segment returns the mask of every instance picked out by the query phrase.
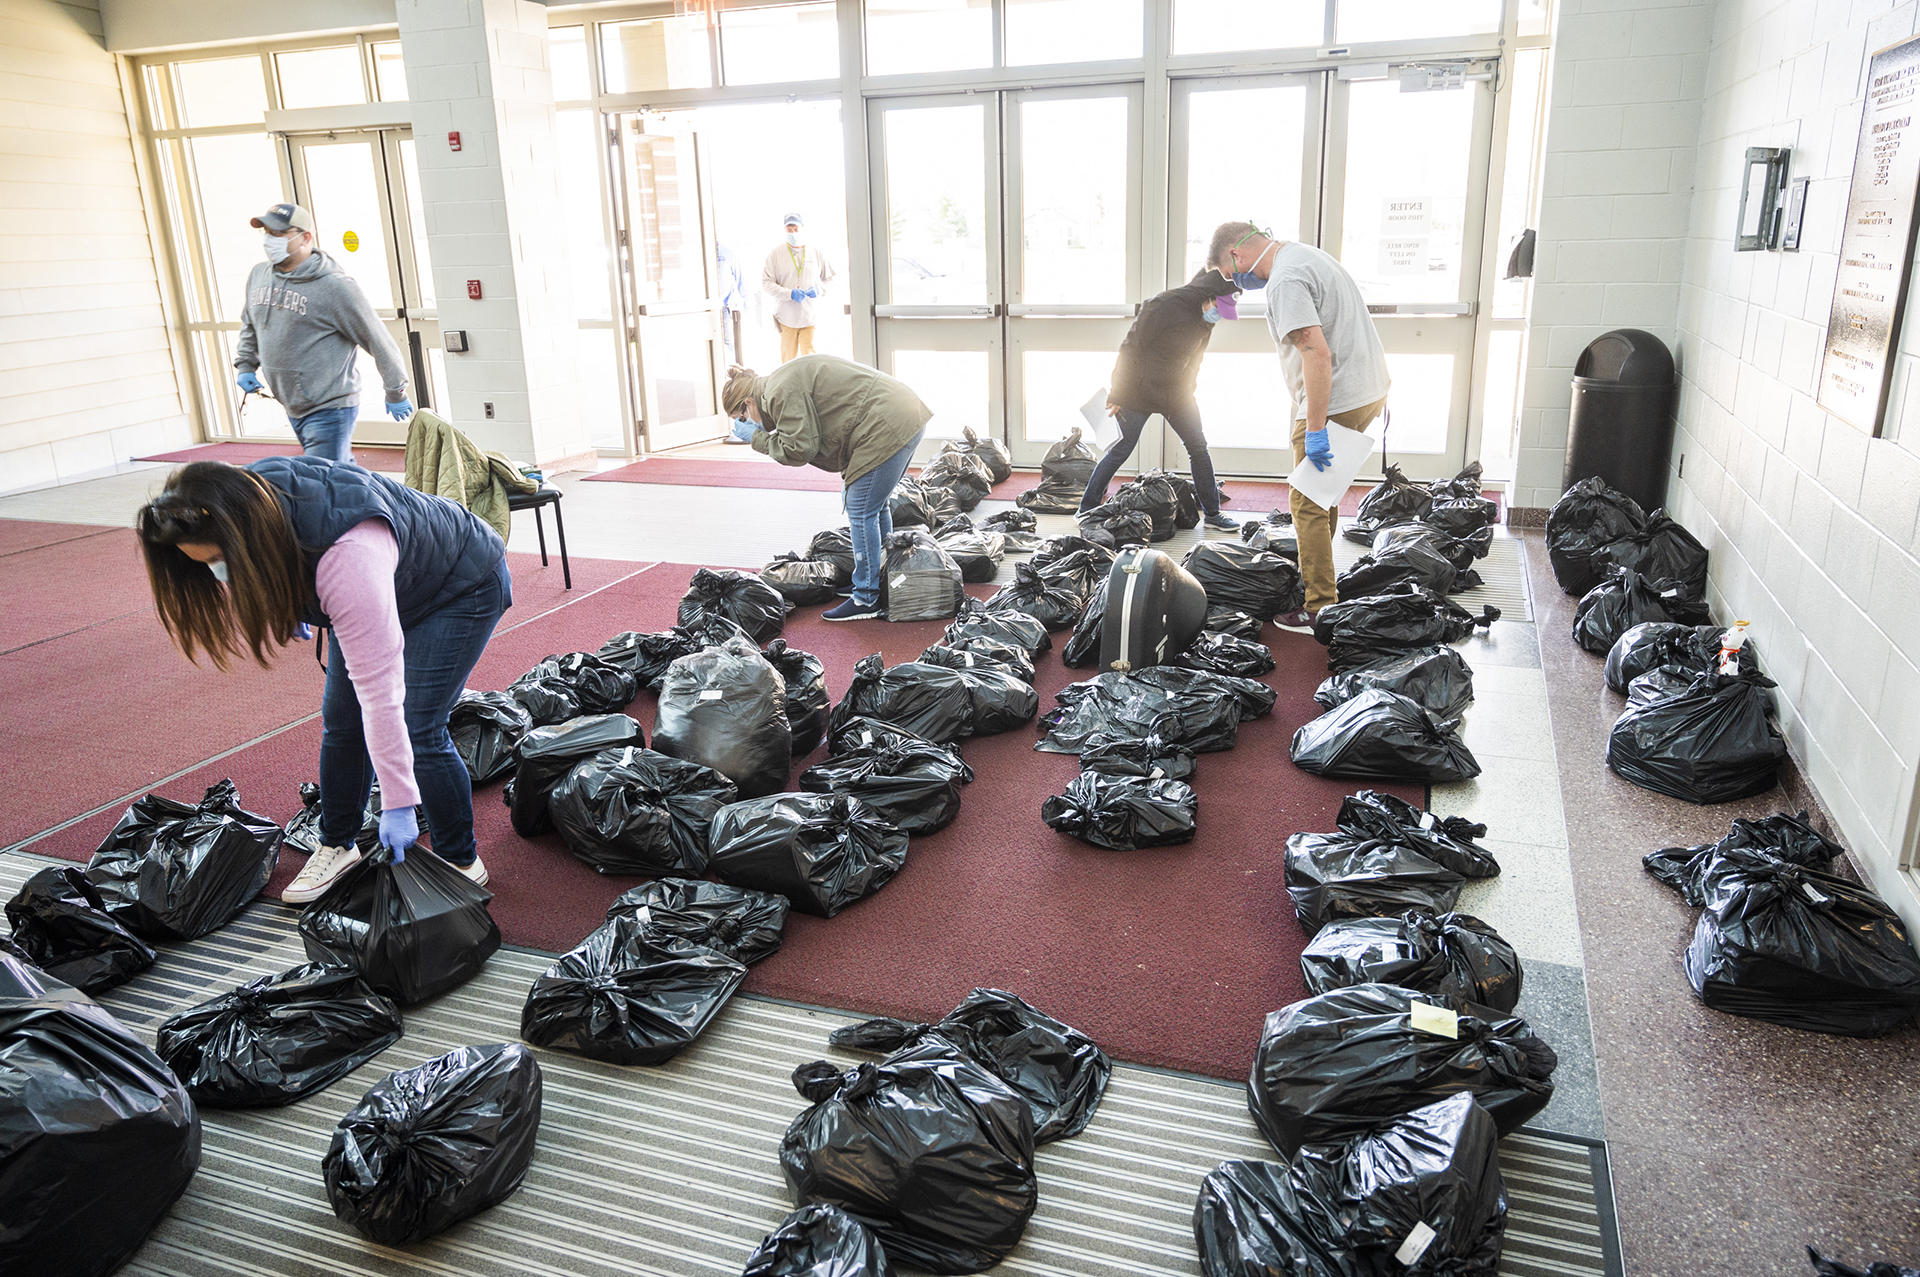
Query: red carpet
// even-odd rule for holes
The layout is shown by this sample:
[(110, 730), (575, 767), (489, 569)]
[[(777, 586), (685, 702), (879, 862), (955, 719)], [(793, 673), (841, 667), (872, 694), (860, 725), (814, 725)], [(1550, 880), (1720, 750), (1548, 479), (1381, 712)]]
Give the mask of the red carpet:
[(113, 530), (96, 525), (11, 519), (0, 519), (0, 557), (10, 556), (33, 549), (98, 535)]
[[(1268, 629), (1280, 667), (1269, 679), (1281, 692), (1274, 716), (1244, 725), (1236, 750), (1203, 756), (1198, 773), (1201, 835), (1186, 847), (1129, 853), (1102, 852), (1050, 831), (1038, 819), (1039, 804), (1076, 773), (1075, 759), (1033, 752), (1031, 728), (967, 742), (963, 751), (977, 773), (956, 823), (937, 835), (914, 841), (907, 868), (881, 892), (831, 920), (794, 916), (783, 952), (752, 969), (747, 988), (764, 994), (872, 1013), (937, 1018), (975, 984), (1008, 987), (1090, 1033), (1120, 1059), (1234, 1078), (1244, 1076), (1264, 1013), (1302, 995), (1297, 959), (1304, 941), (1283, 891), (1279, 855), (1289, 832), (1330, 828), (1340, 797), (1355, 786), (1305, 776), (1285, 759), (1291, 731), (1319, 711), (1310, 696), (1324, 674), (1324, 651), (1307, 636)], [(497, 895), (492, 909), (509, 941), (551, 951), (569, 947), (597, 924), (607, 903), (635, 880), (601, 878), (571, 857), (555, 834), (528, 842), (512, 834), (497, 784), (476, 794), (476, 822)], [(500, 687), (548, 652), (593, 648), (616, 631), (670, 625), (691, 568), (659, 564), (497, 636), (471, 681), (475, 687)], [(120, 677), (46, 699), (75, 720), (75, 731), (12, 757), (36, 759), (5, 782), (14, 794), (48, 785), (50, 772), (73, 772), (120, 723), (137, 748), (151, 748), (175, 732), (163, 709), (130, 707), (125, 697), (163, 665), (153, 653), (130, 665), (122, 656)], [(233, 777), (247, 806), (283, 821), (298, 809), (296, 785), (315, 773), (319, 732), (316, 720), (234, 753), (164, 788), (187, 799), (224, 775)], [(878, 649), (890, 664), (911, 658), (938, 637), (940, 623), (828, 625), (808, 608), (788, 622), (787, 639), (823, 658), (836, 699), (855, 660)], [(84, 860), (119, 814), (113, 810), (35, 843), (32, 850)], [(1057, 646), (1038, 667), (1042, 701), (1081, 673), (1060, 666)], [(282, 708), (307, 713), (315, 694), (288, 690)], [(652, 731), (652, 696), (643, 694), (630, 710)], [(299, 867), (291, 856), (278, 874), (276, 888)], [(87, 809), (68, 800), (61, 816)], [(197, 724), (179, 730), (199, 740)]]
[[(196, 461), (217, 460), (240, 466), (269, 457), (302, 455), (299, 445), (268, 442), (221, 442), (133, 459), (138, 461), (184, 463)], [(369, 470), (401, 474), (405, 468), (404, 450), (396, 447), (355, 447), (352, 454), (354, 462)]]

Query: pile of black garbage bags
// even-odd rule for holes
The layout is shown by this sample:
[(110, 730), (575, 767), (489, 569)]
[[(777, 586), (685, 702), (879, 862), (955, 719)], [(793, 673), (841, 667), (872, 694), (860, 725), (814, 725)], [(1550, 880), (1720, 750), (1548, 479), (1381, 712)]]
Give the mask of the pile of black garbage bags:
[[(1474, 588), (1484, 583), (1471, 563), (1488, 555), (1499, 505), (1482, 497), (1481, 466), (1477, 461), (1451, 479), (1422, 484), (1408, 479), (1395, 464), (1386, 465), (1384, 481), (1369, 493), (1342, 532), (1349, 539), (1367, 547), (1369, 552), (1337, 579), (1337, 594), (1340, 601), (1369, 597), (1406, 582), (1441, 596)], [(1242, 532), (1246, 540), (1272, 536), (1271, 526), (1281, 514), (1277, 510), (1267, 523)]]

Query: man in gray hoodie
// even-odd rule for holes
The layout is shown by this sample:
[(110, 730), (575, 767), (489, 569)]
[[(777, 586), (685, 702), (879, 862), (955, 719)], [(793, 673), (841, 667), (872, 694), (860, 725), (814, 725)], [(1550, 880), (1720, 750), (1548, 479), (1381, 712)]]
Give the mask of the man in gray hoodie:
[(385, 384), (387, 412), (398, 422), (412, 416), (406, 371), (398, 350), (357, 283), (315, 245), (312, 214), (297, 204), (280, 202), (249, 222), (262, 231), (266, 261), (252, 268), (234, 365), (237, 385), (246, 393), (260, 392), (264, 380), (286, 412), (305, 453), (338, 461), (351, 461), (351, 437), (358, 417), (359, 387), (355, 366), (356, 348), (365, 349), (376, 362)]

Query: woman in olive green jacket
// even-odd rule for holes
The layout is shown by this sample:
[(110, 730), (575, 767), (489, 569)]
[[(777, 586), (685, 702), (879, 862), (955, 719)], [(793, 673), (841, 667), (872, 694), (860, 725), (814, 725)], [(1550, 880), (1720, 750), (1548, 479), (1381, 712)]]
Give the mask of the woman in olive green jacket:
[(795, 358), (764, 377), (740, 366), (731, 369), (722, 393), (722, 405), (742, 435), (751, 430), (751, 446), (787, 466), (811, 465), (840, 474), (845, 484), (844, 501), (855, 559), (852, 597), (822, 614), (829, 621), (865, 619), (884, 614), (879, 602), (884, 539), (893, 531), (888, 498), (906, 471), (932, 413), (909, 386), (866, 366), (831, 355), (808, 355)]

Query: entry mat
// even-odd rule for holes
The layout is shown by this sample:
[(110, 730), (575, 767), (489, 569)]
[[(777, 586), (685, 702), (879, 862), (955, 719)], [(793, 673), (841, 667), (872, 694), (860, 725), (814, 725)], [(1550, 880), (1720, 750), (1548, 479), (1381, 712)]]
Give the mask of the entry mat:
[[(849, 1066), (862, 1058), (827, 1048), (827, 1034), (855, 1017), (823, 1009), (738, 995), (699, 1042), (663, 1068), (622, 1068), (540, 1049), (545, 1104), (537, 1153), (522, 1188), (511, 1199), (416, 1246), (393, 1248), (371, 1244), (335, 1219), (326, 1199), (319, 1166), (338, 1118), (387, 1071), (414, 1065), (460, 1045), (516, 1039), (524, 993), (551, 955), (504, 949), (466, 986), (405, 1013), (405, 1038), (359, 1071), (301, 1104), (274, 1110), (203, 1110), (203, 1163), (187, 1192), (122, 1272), (157, 1275), (387, 1275), (732, 1277), (751, 1250), (791, 1209), (777, 1161), (780, 1136), (804, 1104), (788, 1080), (795, 1065), (821, 1057)], [(1250, 1121), (1241, 1087), (1121, 1065), (1093, 1122), (1081, 1136), (1039, 1150), (1040, 1204), (1019, 1247), (993, 1273), (1026, 1277), (1190, 1277), (1197, 1272), (1190, 1217), (1200, 1179), (1222, 1159), (1275, 1157)], [(1523, 1131), (1500, 1145), (1512, 1211), (1500, 1272), (1516, 1277), (1620, 1273), (1605, 1149), (1588, 1141)], [(160, 1020), (240, 982), (304, 962), (293, 909), (261, 900), (213, 936), (163, 949), (157, 965), (99, 1000), (149, 1043)], [(0, 855), (0, 890), (9, 898), (27, 876), (54, 861), (16, 853)]]

